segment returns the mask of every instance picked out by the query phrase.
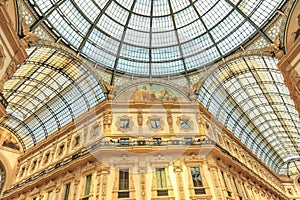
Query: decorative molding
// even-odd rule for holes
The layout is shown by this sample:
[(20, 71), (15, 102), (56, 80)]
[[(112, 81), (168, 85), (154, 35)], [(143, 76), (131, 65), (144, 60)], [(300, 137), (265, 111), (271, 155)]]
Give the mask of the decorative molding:
[(75, 179), (75, 174), (69, 171), (67, 171), (67, 172), (63, 179), (63, 182), (69, 182)]
[(91, 162), (87, 162), (86, 165), (85, 164), (82, 170), (82, 173), (85, 174), (86, 174), (90, 173), (94, 171), (96, 167), (95, 163)]
[(51, 179), (48, 183), (45, 188), (47, 189), (45, 190), (54, 190), (54, 189), (56, 186), (58, 184)]

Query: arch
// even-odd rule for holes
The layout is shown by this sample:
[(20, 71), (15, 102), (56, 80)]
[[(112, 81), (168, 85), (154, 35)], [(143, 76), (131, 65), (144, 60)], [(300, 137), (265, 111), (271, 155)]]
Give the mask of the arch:
[(276, 172), (280, 172), (286, 158), (290, 155), (296, 155), (300, 153), (300, 137), (299, 126), (300, 122), (292, 100), (290, 99), (289, 92), (285, 84), (282, 76), (277, 66), (277, 60), (266, 56), (250, 55), (252, 56), (239, 57), (220, 65), (219, 68), (212, 72), (204, 82), (199, 92), (198, 100), (232, 132), (267, 165)]
[(189, 102), (190, 101), (187, 95), (188, 92), (187, 89), (179, 86), (178, 87), (173, 85), (169, 82), (165, 81), (151, 81), (151, 84), (149, 81), (145, 81), (137, 80), (124, 85), (119, 88), (115, 98), (114, 97), (114, 101), (118, 101), (120, 100), (120, 96), (125, 93), (128, 92), (129, 89), (135, 88), (142, 85), (159, 85), (173, 91), (177, 93), (180, 100), (185, 102)]
[[(14, 165), (14, 167), (11, 166), (10, 162), (9, 162), (7, 157), (0, 151), (0, 165), (2, 164), (6, 174), (6, 179), (2, 188), (2, 192), (1, 189), (0, 187), (0, 193), (1, 195), (3, 191), (7, 190), (12, 184), (15, 177), (16, 176), (14, 176), (17, 169), (17, 165)], [(16, 161), (17, 163), (17, 158)]]
[(29, 57), (19, 68), (12, 78), (5, 85), (3, 93), (8, 102), (7, 110), (8, 112), (6, 116), (0, 120), (0, 126), (11, 129), (20, 141), (23, 146), (24, 151), (44, 139), (67, 123), (71, 121), (97, 104), (105, 99), (102, 89), (99, 83), (86, 67), (77, 58), (62, 50), (47, 46), (43, 47), (40, 46), (35, 48)]

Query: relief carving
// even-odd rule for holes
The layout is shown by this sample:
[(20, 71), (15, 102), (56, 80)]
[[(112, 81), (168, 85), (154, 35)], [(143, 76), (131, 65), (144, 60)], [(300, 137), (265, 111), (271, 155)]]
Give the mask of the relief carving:
[(283, 57), (284, 53), (280, 48), (280, 36), (277, 36), (274, 40), (274, 41), (269, 43), (269, 46), (267, 46), (261, 49), (263, 51), (273, 53), (275, 58), (280, 59)]
[(25, 48), (28, 48), (29, 41), (30, 42), (36, 41), (40, 39), (41, 38), (36, 35), (35, 34), (34, 30), (30, 31), (30, 28), (26, 22), (25, 19), (22, 19), (22, 32), (23, 36), (20, 40), (21, 45)]

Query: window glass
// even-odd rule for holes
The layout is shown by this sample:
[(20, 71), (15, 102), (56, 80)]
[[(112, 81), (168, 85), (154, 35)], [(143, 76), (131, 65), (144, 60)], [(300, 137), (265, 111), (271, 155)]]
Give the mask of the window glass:
[(190, 128), (189, 120), (180, 120), (180, 125), (182, 129), (185, 129)]
[(86, 178), (85, 186), (84, 195), (89, 195), (90, 194), (91, 184), (92, 179), (92, 175), (90, 174), (91, 175), (87, 175)]
[(157, 188), (162, 189), (163, 189), (167, 188), (167, 184), (166, 177), (165, 168), (156, 168), (156, 182)]
[(119, 172), (119, 190), (129, 190), (129, 169), (120, 169)]
[(120, 128), (122, 129), (126, 129), (130, 128), (130, 123), (129, 119), (121, 119), (120, 122)]
[(194, 187), (203, 187), (202, 177), (201, 176), (199, 167), (191, 167), (190, 169), (193, 182)]
[(127, 138), (121, 138), (120, 141), (120, 145), (123, 146), (128, 146), (129, 144), (129, 139)]
[(63, 200), (69, 200), (70, 187), (70, 183), (69, 183), (65, 185), (64, 198)]
[(158, 119), (151, 119), (151, 128), (158, 129), (156, 128), (160, 128), (160, 120)]

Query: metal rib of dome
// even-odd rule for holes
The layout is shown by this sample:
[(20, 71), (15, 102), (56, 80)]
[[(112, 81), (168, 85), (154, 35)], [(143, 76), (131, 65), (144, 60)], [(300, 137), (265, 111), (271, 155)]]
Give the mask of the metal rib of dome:
[(0, 119), (0, 125), (15, 134), (22, 144), (24, 150), (28, 149), (52, 133), (58, 130), (66, 124), (73, 120), (81, 114), (89, 110), (91, 107), (104, 100), (104, 95), (96, 79), (75, 59), (58, 50), (50, 48), (37, 48), (31, 54), (27, 60), (21, 65), (12, 78), (6, 82), (4, 89), (4, 96), (8, 101), (7, 113), (4, 117)]
[(284, 83), (283, 78), (277, 66), (277, 60), (267, 57), (252, 56), (235, 60), (227, 63), (211, 74), (205, 82), (200, 90), (199, 101), (248, 147), (254, 153), (273, 170), (278, 173), (285, 173), (286, 168), (286, 164), (296, 157), (299, 157), (300, 151), (300, 121), (293, 102), (290, 97), (289, 92)]
[(207, 1), (197, 0), (29, 0), (30, 3), (39, 16), (38, 20), (30, 26), (34, 29), (43, 22), (60, 38), (73, 49), (102, 66), (113, 71), (131, 74), (138, 76), (150, 76), (154, 77), (186, 73), (210, 64), (230, 54), (256, 34), (261, 34), (268, 42), (272, 41), (261, 30), (274, 15), (276, 10), (284, 4), (286, 0), (211, 0)]

